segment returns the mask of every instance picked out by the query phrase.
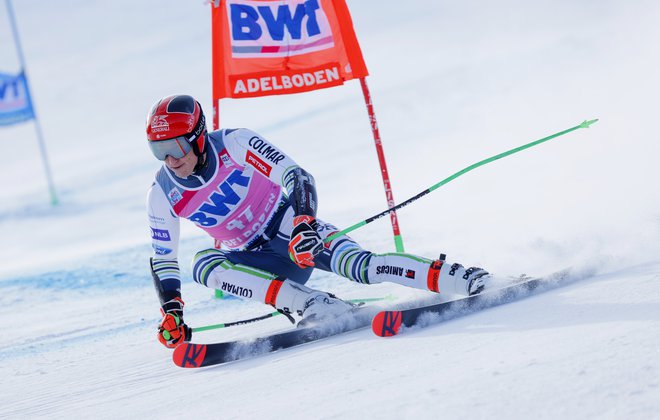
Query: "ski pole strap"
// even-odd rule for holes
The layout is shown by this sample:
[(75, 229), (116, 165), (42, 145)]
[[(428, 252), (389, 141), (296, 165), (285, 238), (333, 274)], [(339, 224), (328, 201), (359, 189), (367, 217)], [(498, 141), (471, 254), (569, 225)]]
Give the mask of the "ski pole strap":
[(335, 233), (327, 237), (323, 243), (328, 243), (340, 236), (344, 235), (378, 219), (390, 213), (410, 204), (423, 196), (435, 190), (459, 177), (464, 174), (484, 165), (543, 143), (581, 128), (587, 128), (598, 121), (597, 118), (592, 120), (586, 120), (575, 126), (535, 141), (526, 144), (480, 161), (465, 168), (444, 179), (418, 194), (399, 204), (384, 211)]

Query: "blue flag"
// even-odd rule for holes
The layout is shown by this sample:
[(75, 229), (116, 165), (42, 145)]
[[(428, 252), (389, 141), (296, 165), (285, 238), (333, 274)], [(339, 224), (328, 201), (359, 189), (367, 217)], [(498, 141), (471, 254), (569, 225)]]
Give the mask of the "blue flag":
[(20, 72), (17, 76), (13, 75), (0, 73), (0, 126), (16, 124), (34, 118), (34, 113), (28, 87), (26, 78), (24, 72)]

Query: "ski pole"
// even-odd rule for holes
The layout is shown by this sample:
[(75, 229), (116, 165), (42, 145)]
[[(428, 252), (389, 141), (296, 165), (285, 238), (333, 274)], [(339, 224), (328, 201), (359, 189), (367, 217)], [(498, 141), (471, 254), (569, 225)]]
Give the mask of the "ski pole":
[(486, 164), (532, 147), (581, 128), (587, 128), (598, 121), (597, 118), (592, 120), (586, 120), (575, 126), (535, 141), (526, 144), (491, 157), (480, 161), (465, 168), (444, 179), (425, 190), (403, 202), (371, 217), (355, 224), (347, 228), (337, 232), (327, 237), (324, 241), (324, 243), (330, 242), (336, 238), (359, 228), (390, 213), (410, 204), (418, 199), (448, 183), (466, 173)]
[[(282, 315), (282, 312), (275, 311), (258, 317), (248, 319), (225, 323), (216, 324), (205, 326), (192, 328), (192, 332), (195, 333), (210, 330), (230, 327), (240, 325), (242, 325), (267, 319), (275, 316)], [(382, 297), (375, 298), (355, 299), (348, 300), (348, 302), (357, 303), (365, 303), (383, 301), (391, 301), (396, 299), (392, 294)]]
[(276, 311), (265, 315), (253, 318), (231, 322), (225, 323), (216, 324), (205, 326), (192, 328), (192, 332), (195, 333), (214, 329), (225, 328), (233, 326), (242, 325), (266, 319), (282, 314)]

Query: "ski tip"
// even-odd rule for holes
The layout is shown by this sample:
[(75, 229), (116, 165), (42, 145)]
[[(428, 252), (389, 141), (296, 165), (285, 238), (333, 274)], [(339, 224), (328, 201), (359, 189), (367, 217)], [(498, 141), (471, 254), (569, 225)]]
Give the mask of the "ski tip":
[(180, 367), (189, 368), (194, 368), (201, 367), (206, 354), (207, 346), (203, 344), (183, 343), (175, 348), (172, 357), (175, 364)]
[(384, 337), (389, 337), (398, 334), (402, 323), (402, 313), (399, 311), (381, 311), (372, 319), (372, 330), (377, 336)]

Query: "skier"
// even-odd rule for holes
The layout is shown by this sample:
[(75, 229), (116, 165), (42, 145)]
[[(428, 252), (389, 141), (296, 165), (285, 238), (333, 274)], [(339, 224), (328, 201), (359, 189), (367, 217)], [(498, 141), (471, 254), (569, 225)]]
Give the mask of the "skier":
[(439, 293), (470, 295), (482, 291), (488, 272), (479, 268), (470, 268), (402, 253), (376, 254), (363, 249), (345, 234), (324, 245), (324, 239), (340, 230), (316, 217), (318, 204), (314, 178), (277, 147), (249, 129), (224, 129), (207, 133), (204, 115), (199, 103), (189, 95), (172, 95), (157, 101), (148, 114), (146, 131), (149, 145), (155, 157), (163, 162), (148, 193), (147, 206), (154, 254), (150, 260), (151, 270), (160, 301), (163, 317), (158, 330), (159, 341), (170, 349), (191, 338), (191, 330), (184, 322), (180, 274), (178, 262), (179, 218), (189, 219), (215, 239), (215, 247), (197, 252), (192, 261), (194, 281), (212, 289), (219, 289), (228, 294), (265, 303), (288, 315), (297, 314), (306, 322), (339, 315), (352, 309), (353, 305), (325, 292), (304, 286), (315, 268), (333, 272), (356, 282), (367, 284), (389, 282)]

